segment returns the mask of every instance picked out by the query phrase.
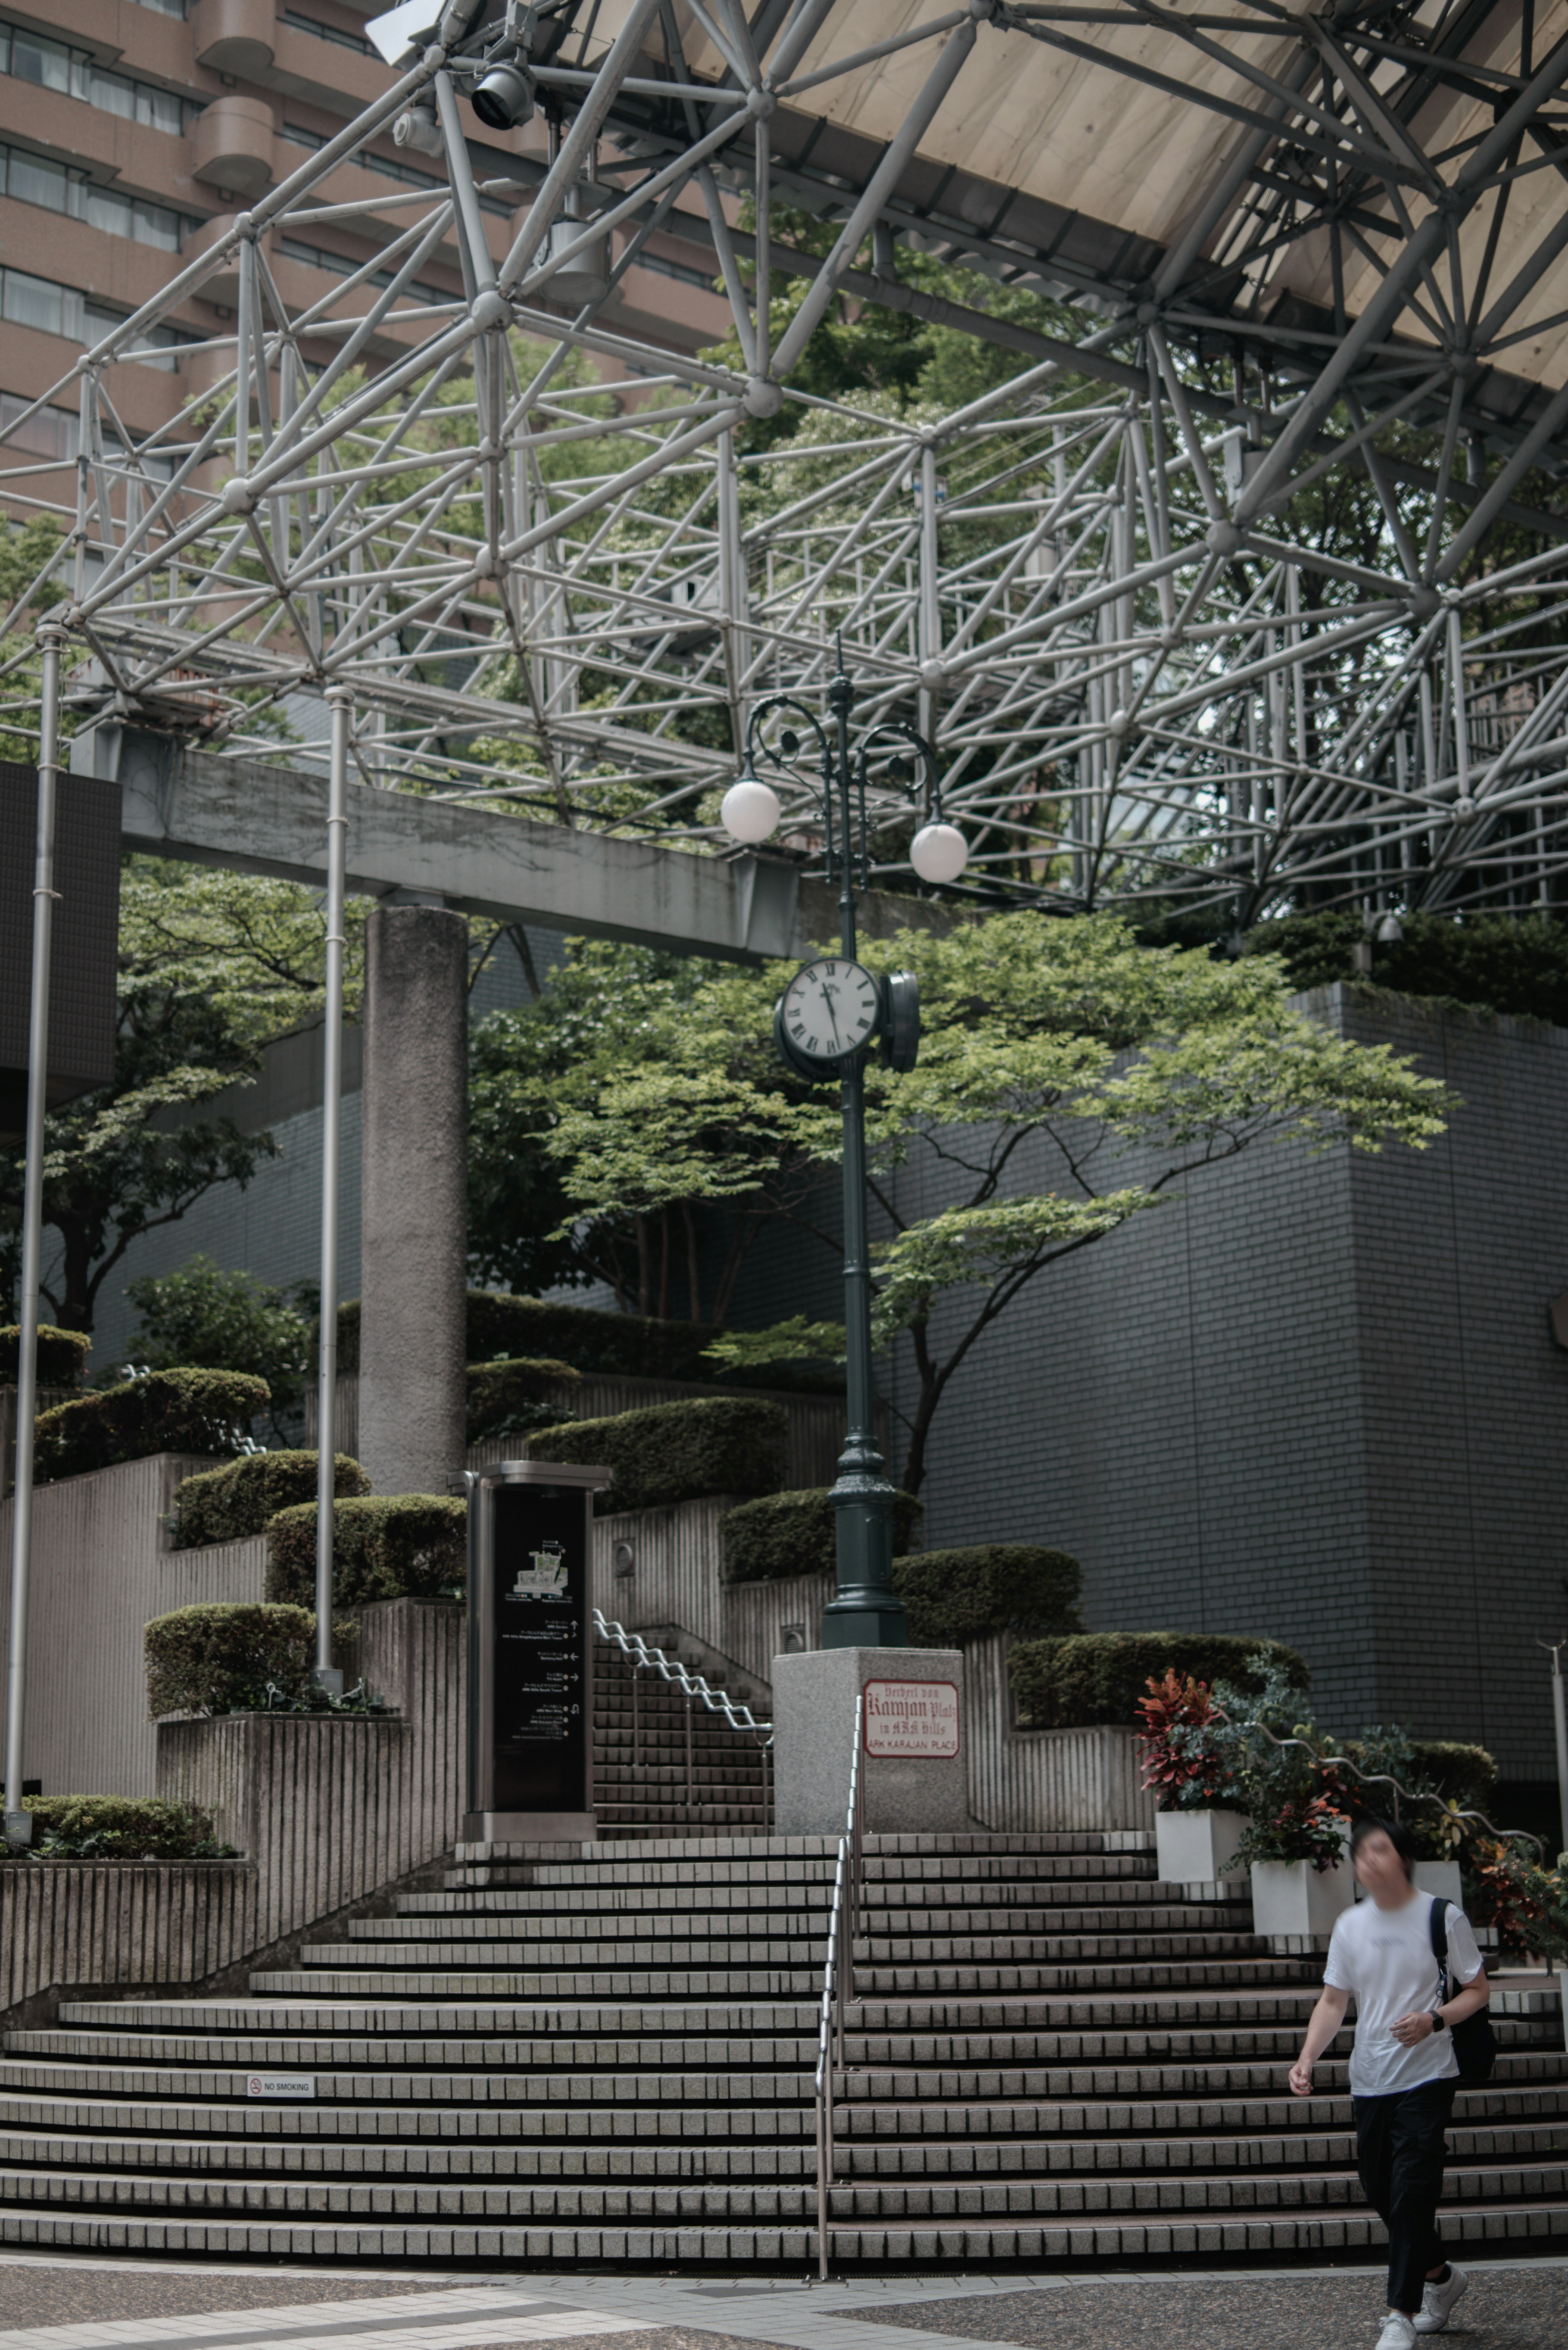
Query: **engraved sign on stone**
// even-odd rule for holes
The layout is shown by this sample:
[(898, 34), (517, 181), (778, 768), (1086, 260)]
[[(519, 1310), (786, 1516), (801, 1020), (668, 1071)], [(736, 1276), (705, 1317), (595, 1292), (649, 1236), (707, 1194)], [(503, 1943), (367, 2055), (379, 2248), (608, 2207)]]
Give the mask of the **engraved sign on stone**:
[(874, 1759), (952, 1760), (960, 1752), (959, 1692), (954, 1682), (871, 1679), (864, 1687), (864, 1741), (867, 1755)]

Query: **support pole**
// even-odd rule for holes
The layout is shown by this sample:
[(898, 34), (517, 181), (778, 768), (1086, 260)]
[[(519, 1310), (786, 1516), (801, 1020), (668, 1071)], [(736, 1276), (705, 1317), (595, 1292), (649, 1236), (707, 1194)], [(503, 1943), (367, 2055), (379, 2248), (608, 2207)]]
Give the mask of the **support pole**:
[(23, 1807), (26, 1646), (30, 1572), (46, 1116), (57, 790), (59, 762), (59, 658), (67, 632), (57, 624), (45, 623), (36, 632), (43, 662), (37, 787), (22, 1249), (8, 1667), (4, 1825), (8, 1844), (30, 1845), (33, 1822)]
[(322, 1179), (317, 1433), (318, 1460), (316, 1588), (316, 1684), (337, 1695), (342, 1694), (343, 1674), (333, 1664), (332, 1628), (336, 1462), (343, 987), (347, 843), (347, 786), (354, 694), (349, 687), (338, 685), (327, 689), (331, 732), (328, 795), (326, 984), (324, 1020)]
[(1563, 1671), (1563, 1655), (1568, 1640), (1552, 1645), (1553, 1711), (1560, 1813), (1560, 1857), (1568, 1851), (1568, 1687)]

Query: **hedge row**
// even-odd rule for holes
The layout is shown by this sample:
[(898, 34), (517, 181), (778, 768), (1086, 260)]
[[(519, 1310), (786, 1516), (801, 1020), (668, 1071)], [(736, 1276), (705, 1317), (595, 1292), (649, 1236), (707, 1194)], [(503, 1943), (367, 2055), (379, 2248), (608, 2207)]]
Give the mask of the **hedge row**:
[[(581, 1372), (719, 1384), (785, 1388), (805, 1392), (843, 1392), (843, 1374), (837, 1369), (790, 1364), (763, 1365), (744, 1371), (719, 1370), (703, 1352), (719, 1333), (709, 1325), (620, 1313), (484, 1291), (468, 1292), (465, 1353), (470, 1364), (524, 1358), (558, 1357)], [(339, 1306), (337, 1367), (347, 1375), (359, 1368), (359, 1300)]]
[(581, 1374), (566, 1362), (547, 1357), (522, 1357), (469, 1364), (466, 1376), (466, 1440), (471, 1446), (487, 1439), (513, 1433), (524, 1433), (559, 1423), (563, 1404), (561, 1389), (575, 1389), (581, 1385)]
[(154, 1372), (68, 1401), (39, 1415), (36, 1424), (36, 1474), (39, 1482), (67, 1477), (163, 1452), (223, 1455), (235, 1451), (250, 1421), (270, 1401), (267, 1384), (258, 1377), (208, 1369), (185, 1368)]
[(67, 1794), (23, 1798), (23, 1808), (34, 1817), (36, 1841), (31, 1849), (36, 1857), (142, 1860), (222, 1857), (234, 1850), (216, 1842), (212, 1813), (192, 1804), (109, 1795)]
[[(282, 1509), (315, 1500), (319, 1455), (313, 1450), (286, 1450), (244, 1456), (220, 1468), (184, 1479), (176, 1490), (171, 1522), (171, 1546), (180, 1549), (239, 1539), (263, 1533), (272, 1517)], [(335, 1455), (335, 1490), (337, 1497), (362, 1496), (371, 1492), (369, 1479), (358, 1461), (342, 1453)]]
[[(47, 1326), (39, 1326), (36, 1357), (37, 1384), (41, 1387), (77, 1387), (93, 1341), (89, 1335)], [(19, 1325), (0, 1326), (0, 1386), (16, 1386), (19, 1376), (21, 1330)]]
[[(432, 1596), (464, 1586), (466, 1576), (466, 1503), (460, 1499), (421, 1494), (342, 1499), (334, 1505), (334, 1603), (348, 1606), (402, 1596)], [(312, 1503), (281, 1510), (267, 1525), (266, 1600), (306, 1607), (314, 1604), (317, 1544), (316, 1507)]]
[[(722, 1526), (721, 1579), (726, 1584), (782, 1579), (800, 1575), (834, 1573), (836, 1560), (836, 1516), (827, 1488), (778, 1492), (740, 1504), (725, 1514)], [(892, 1505), (894, 1546), (903, 1550), (917, 1535), (922, 1506), (915, 1496), (897, 1492)]]
[[(212, 1715), (265, 1706), (269, 1682), (288, 1701), (305, 1690), (315, 1661), (316, 1618), (312, 1611), (296, 1607), (244, 1603), (211, 1603), (188, 1606), (151, 1620), (144, 1630), (149, 1711), (154, 1719), (169, 1714)], [(339, 1654), (358, 1638), (358, 1624), (342, 1620), (334, 1624), (335, 1651)]]
[(1261, 1650), (1303, 1689), (1311, 1683), (1308, 1668), (1298, 1651), (1275, 1641), (1252, 1636), (1170, 1632), (1078, 1634), (1021, 1643), (1011, 1654), (1009, 1668), (1019, 1727), (1036, 1730), (1111, 1723), (1133, 1726), (1149, 1679), (1162, 1679), (1168, 1669), (1210, 1684), (1221, 1678), (1248, 1690), (1261, 1686), (1248, 1669), (1249, 1660)]
[(1082, 1629), (1079, 1604), (1082, 1577), (1079, 1563), (1067, 1554), (1043, 1546), (993, 1544), (931, 1551), (894, 1559), (893, 1580), (908, 1608), (910, 1640), (915, 1647), (950, 1648), (989, 1635), (1009, 1631), (1030, 1638), (1076, 1633)]
[(689, 1399), (603, 1419), (571, 1422), (528, 1440), (529, 1459), (564, 1463), (604, 1463), (614, 1472), (612, 1488), (594, 1496), (597, 1513), (673, 1504), (717, 1494), (753, 1495), (775, 1492), (784, 1482), (787, 1420), (784, 1406), (762, 1398)]

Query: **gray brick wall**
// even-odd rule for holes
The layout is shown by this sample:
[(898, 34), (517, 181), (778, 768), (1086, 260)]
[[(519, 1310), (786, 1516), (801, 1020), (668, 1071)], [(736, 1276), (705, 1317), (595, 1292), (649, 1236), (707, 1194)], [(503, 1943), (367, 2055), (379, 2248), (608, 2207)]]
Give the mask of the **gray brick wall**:
[[(1359, 1040), (1409, 1052), (1463, 1097), (1448, 1135), (1428, 1150), (1366, 1154), (1267, 1143), (1187, 1180), (1180, 1195), (1042, 1277), (980, 1343), (955, 1378), (934, 1426), (925, 1496), (928, 1544), (1013, 1538), (1058, 1544), (1082, 1559), (1093, 1626), (1259, 1631), (1293, 1642), (1313, 1663), (1320, 1720), (1341, 1731), (1396, 1718), (1425, 1735), (1482, 1739), (1510, 1778), (1548, 1780), (1554, 1771), (1548, 1673), (1533, 1636), (1568, 1627), (1563, 1467), (1568, 1453), (1568, 1358), (1550, 1342), (1544, 1304), (1568, 1284), (1568, 1033), (1334, 990), (1312, 998), (1312, 1009)], [(774, 1233), (758, 1247), (737, 1304), (737, 1320), (838, 1312), (837, 1266), (825, 1250)], [(900, 1213), (930, 1212), (957, 1191), (919, 1159), (895, 1180)], [(894, 1413), (911, 1409), (916, 1390), (907, 1347), (882, 1371)], [(1061, 1179), (1061, 1163), (1043, 1142), (1015, 1175), (1046, 1188)], [(1129, 1182), (1147, 1170), (1136, 1153), (1111, 1180)]]

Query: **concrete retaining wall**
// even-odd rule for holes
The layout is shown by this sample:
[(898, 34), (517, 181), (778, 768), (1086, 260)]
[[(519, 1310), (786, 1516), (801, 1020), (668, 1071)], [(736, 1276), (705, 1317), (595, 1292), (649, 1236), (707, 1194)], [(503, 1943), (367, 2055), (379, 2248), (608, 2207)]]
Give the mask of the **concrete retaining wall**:
[[(833, 1484), (846, 1434), (846, 1407), (843, 1398), (746, 1388), (724, 1388), (702, 1384), (588, 1373), (578, 1387), (557, 1391), (563, 1419), (597, 1419), (684, 1399), (710, 1397), (716, 1393), (762, 1395), (784, 1406), (788, 1420), (787, 1482), (792, 1490)], [(336, 1450), (358, 1456), (358, 1378), (348, 1374), (337, 1381)], [(468, 1449), (466, 1464), (472, 1468), (518, 1456), (524, 1449), (524, 1440), (514, 1435), (491, 1439)], [(316, 1399), (313, 1392), (306, 1399), (306, 1445), (316, 1444)], [(887, 1414), (878, 1407), (878, 1436), (885, 1451), (888, 1444)]]
[(247, 1862), (0, 1862), (0, 2011), (15, 2007), (50, 1987), (181, 1986), (200, 1981), (238, 1960), (256, 1944), (256, 1876)]
[[(161, 1523), (180, 1480), (213, 1463), (192, 1456), (162, 1455), (39, 1486), (35, 1496), (33, 1570), (28, 1613), (26, 1774), (42, 1780), (44, 1792), (151, 1795), (156, 1778), (156, 1735), (146, 1704), (142, 1632), (148, 1619), (186, 1604), (262, 1598), (265, 1548), (260, 1538), (188, 1550), (171, 1550)], [(9, 1633), (9, 1577), (0, 1577), (0, 1651)], [(10, 1557), (12, 1503), (0, 1506), (0, 1556)]]
[[(820, 1615), (834, 1588), (831, 1575), (811, 1575), (774, 1581), (726, 1586), (719, 1579), (720, 1523), (737, 1498), (720, 1496), (661, 1509), (610, 1514), (594, 1522), (592, 1599), (607, 1617), (649, 1637), (679, 1628), (721, 1669), (729, 1665), (746, 1679), (732, 1683), (737, 1696), (771, 1689), (774, 1657), (786, 1648), (784, 1627), (801, 1627), (798, 1645), (809, 1650), (820, 1647)], [(618, 1577), (614, 1572), (614, 1551), (624, 1543), (633, 1554), (632, 1573)]]
[(1112, 1725), (1025, 1732), (1013, 1728), (1006, 1662), (1012, 1638), (1000, 1634), (964, 1646), (966, 1721), (970, 1807), (975, 1818), (994, 1830), (1153, 1830), (1156, 1814), (1153, 1795), (1141, 1788), (1136, 1729)]
[(400, 1600), (375, 1604), (361, 1610), (360, 1664), (371, 1684), (406, 1709), (394, 1718), (242, 1716), (161, 1722), (158, 1728), (158, 1794), (211, 1806), (220, 1837), (241, 1847), (255, 1867), (257, 1944), (270, 1943), (442, 1856), (457, 1841), (462, 1759), (463, 1609), (454, 1602)]

